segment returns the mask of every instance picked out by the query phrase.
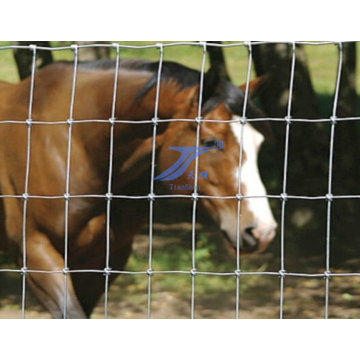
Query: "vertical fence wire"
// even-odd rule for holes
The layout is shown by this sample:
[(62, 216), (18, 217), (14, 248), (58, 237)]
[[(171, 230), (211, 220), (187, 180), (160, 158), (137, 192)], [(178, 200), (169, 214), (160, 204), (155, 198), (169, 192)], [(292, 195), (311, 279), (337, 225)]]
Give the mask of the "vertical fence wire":
[(327, 319), (329, 315), (329, 285), (331, 273), (330, 266), (330, 251), (331, 229), (331, 214), (333, 197), (332, 192), (333, 163), (334, 152), (335, 130), (337, 114), (338, 101), (340, 88), (341, 78), (343, 59), (343, 49), (341, 41), (338, 45), (338, 49), (339, 53), (338, 58), (338, 63), (336, 85), (334, 97), (331, 121), (329, 155), (328, 185), (328, 192), (326, 196), (327, 202), (326, 229), (326, 259), (325, 282), (325, 304), (324, 317)]
[(26, 156), (25, 179), (24, 183), (23, 206), (22, 233), (22, 267), (21, 271), (22, 277), (22, 289), (21, 312), (21, 317), (25, 319), (26, 293), (26, 286), (27, 264), (27, 233), (27, 209), (29, 197), (29, 178), (30, 170), (31, 148), (31, 139), (32, 119), (32, 115), (34, 95), (34, 89), (36, 66), (36, 59), (37, 49), (36, 45), (30, 45), (29, 48), (32, 52), (32, 60), (31, 73), (29, 94), (28, 113), (26, 122), (27, 126), (27, 133)]
[(67, 154), (66, 161), (65, 186), (65, 191), (64, 198), (65, 202), (64, 213), (64, 263), (63, 274), (64, 278), (63, 299), (63, 318), (67, 318), (67, 304), (68, 282), (69, 269), (68, 264), (68, 255), (69, 233), (69, 213), (70, 191), (70, 177), (71, 155), (72, 136), (72, 132), (74, 117), (74, 108), (76, 85), (77, 74), (78, 64), (78, 45), (75, 44), (71, 46), (74, 56), (73, 64), (74, 64), (71, 88), (69, 116), (68, 121), (67, 119), (68, 129)]
[(252, 62), (252, 49), (251, 42), (248, 42), (247, 48), (248, 52), (248, 58), (246, 80), (246, 84), (244, 96), (244, 101), (243, 105), (242, 116), (239, 120), (240, 132), (239, 157), (238, 167), (237, 190), (237, 205), (236, 228), (236, 268), (235, 272), (236, 288), (235, 311), (235, 318), (238, 319), (239, 317), (240, 295), (240, 287), (241, 265), (240, 241), (241, 231), (241, 205), (243, 200), (242, 196), (243, 196), (241, 189), (242, 177), (243, 147), (244, 139), (244, 128), (246, 124), (246, 114), (247, 106), (249, 95), (249, 87), (251, 74)]
[(163, 46), (160, 42), (157, 46), (159, 50), (159, 60), (157, 76), (156, 91), (155, 97), (154, 116), (152, 120), (153, 126), (152, 146), (151, 163), (150, 188), (150, 192), (148, 196), (149, 204), (149, 242), (148, 263), (147, 276), (148, 282), (147, 305), (147, 318), (150, 319), (151, 317), (151, 306), (152, 284), (152, 279), (153, 271), (152, 267), (153, 255), (153, 223), (154, 201), (155, 200), (154, 191), (155, 164), (156, 160), (156, 143), (157, 129), (159, 117), (159, 102), (160, 94), (161, 78), (163, 59)]
[(286, 270), (285, 267), (285, 215), (287, 196), (287, 177), (288, 167), (289, 145), (289, 141), (291, 120), (291, 116), (294, 79), (295, 72), (296, 54), (296, 45), (294, 41), (292, 44), (292, 56), (290, 73), (289, 90), (288, 103), (287, 108), (287, 112), (285, 120), (286, 121), (285, 140), (284, 156), (283, 177), (283, 182), (281, 198), (282, 202), (281, 209), (281, 231), (280, 238), (281, 236), (280, 253), (280, 269), (279, 273), (280, 277), (280, 294), (279, 315), (281, 320), (283, 317), (284, 291), (284, 282)]
[(111, 117), (109, 120), (110, 125), (109, 142), (109, 153), (108, 176), (108, 180), (106, 198), (106, 242), (105, 267), (104, 271), (105, 281), (104, 308), (104, 317), (108, 319), (108, 309), (109, 287), (109, 276), (111, 275), (110, 260), (110, 248), (111, 226), (111, 212), (112, 190), (113, 167), (114, 155), (114, 131), (116, 115), (116, 105), (118, 84), (119, 66), (119, 62), (120, 58), (119, 53), (119, 44), (113, 44), (116, 52), (114, 74), (113, 95), (112, 100), (111, 113)]
[[(192, 195), (192, 228), (191, 233), (192, 255), (192, 267), (190, 272), (191, 276), (191, 302), (190, 315), (191, 319), (195, 319), (195, 287), (196, 265), (196, 218), (198, 195), (198, 176), (199, 158), (198, 155), (195, 159), (194, 173), (194, 189)], [(200, 137), (203, 95), (205, 70), (206, 60), (207, 46), (206, 42), (203, 42), (202, 45), (203, 50), (202, 57), (200, 73), (198, 103), (197, 116), (195, 120), (196, 122), (196, 149), (198, 149), (200, 144)]]

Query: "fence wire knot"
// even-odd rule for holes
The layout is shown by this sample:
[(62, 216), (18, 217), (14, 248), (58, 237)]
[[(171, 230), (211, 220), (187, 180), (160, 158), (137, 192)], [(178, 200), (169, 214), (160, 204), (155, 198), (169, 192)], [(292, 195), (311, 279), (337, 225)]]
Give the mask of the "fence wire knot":
[(74, 120), (72, 118), (68, 118), (66, 121), (69, 126), (71, 126), (72, 125)]
[(152, 117), (152, 122), (154, 126), (157, 126), (159, 122), (158, 123), (159, 118), (155, 117), (153, 119)]
[(240, 269), (236, 269), (234, 272), (236, 277), (239, 277), (241, 274), (241, 270)]
[(251, 48), (252, 44), (251, 45), (251, 41), (244, 41), (244, 46), (248, 48)]
[(70, 194), (68, 193), (64, 193), (64, 195), (63, 196), (65, 201), (69, 201), (70, 197)]
[(107, 201), (111, 201), (113, 198), (113, 194), (111, 193), (106, 193), (105, 197)]
[(113, 125), (111, 126), (115, 125), (115, 118), (111, 118), (113, 117), (109, 118), (109, 121), (110, 125)]
[(205, 41), (200, 41), (198, 42), (199, 46), (201, 46), (203, 48), (203, 52), (206, 53), (207, 49), (207, 42)]
[(148, 200), (150, 201), (154, 201), (155, 199), (155, 194), (153, 193), (149, 193), (148, 196)]
[(292, 117), (290, 116), (286, 116), (285, 119), (286, 123), (290, 125), (292, 121)]
[(32, 119), (28, 118), (29, 119), (25, 119), (27, 120), (25, 121), (28, 126), (28, 127), (32, 126), (32, 123), (33, 125)]
[(324, 274), (324, 278), (326, 279), (330, 279), (331, 276), (331, 272), (329, 271), (325, 271)]
[(280, 197), (282, 201), (287, 201), (288, 200), (288, 196), (287, 193), (282, 193), (281, 192)]
[(198, 125), (200, 125), (202, 121), (202, 118), (201, 117), (197, 117), (196, 116), (195, 121), (197, 124)]
[(326, 200), (329, 201), (333, 201), (333, 194), (326, 194)]
[(62, 270), (62, 273), (65, 275), (69, 274), (70, 269), (68, 267), (64, 267)]
[(193, 193), (191, 194), (192, 198), (193, 201), (197, 201), (199, 199), (198, 194), (199, 193)]
[(157, 43), (156, 46), (159, 50), (161, 54), (163, 51), (163, 43)]
[(194, 268), (190, 270), (191, 277), (192, 276), (196, 276), (197, 275), (197, 271), (196, 268)]
[(335, 116), (331, 116), (330, 119), (332, 125), (336, 125), (337, 121), (337, 117)]
[(239, 121), (240, 125), (246, 125), (247, 123), (247, 118), (244, 116), (243, 116), (239, 118)]
[(278, 274), (279, 272), (279, 277), (284, 278), (285, 277), (287, 272), (285, 271), (287, 270), (281, 269), (283, 270), (279, 270)]
[(29, 199), (29, 194), (27, 193), (23, 193), (22, 196), (23, 200), (26, 201)]
[(28, 268), (25, 266), (21, 268), (20, 271), (21, 275), (26, 275), (28, 271)]
[(244, 199), (244, 196), (241, 194), (236, 194), (236, 198), (239, 202), (240, 201)]
[(152, 276), (154, 274), (152, 269), (148, 269), (147, 268), (146, 273), (148, 276)]
[(111, 275), (111, 270), (113, 270), (109, 267), (105, 267), (104, 270), (103, 276), (104, 274), (104, 276), (108, 276)]

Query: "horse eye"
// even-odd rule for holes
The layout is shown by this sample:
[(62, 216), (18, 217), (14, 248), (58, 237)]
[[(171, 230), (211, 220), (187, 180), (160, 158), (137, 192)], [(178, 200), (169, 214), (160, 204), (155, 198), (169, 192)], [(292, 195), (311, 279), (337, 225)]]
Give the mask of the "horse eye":
[(218, 140), (214, 138), (207, 138), (202, 140), (203, 146), (208, 147), (216, 147), (217, 143)]

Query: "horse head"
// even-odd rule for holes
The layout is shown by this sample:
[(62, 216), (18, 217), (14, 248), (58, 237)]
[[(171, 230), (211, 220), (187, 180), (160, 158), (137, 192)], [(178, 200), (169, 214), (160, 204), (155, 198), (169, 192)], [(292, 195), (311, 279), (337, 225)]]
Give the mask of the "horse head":
[[(202, 120), (199, 131), (199, 147), (195, 148), (198, 128), (197, 122), (185, 121), (171, 122), (164, 133), (158, 136), (157, 162), (160, 173), (155, 179), (166, 183), (171, 193), (189, 194), (196, 192), (199, 196), (201, 206), (212, 218), (218, 225), (231, 245), (236, 248), (238, 238), (242, 254), (264, 250), (274, 237), (277, 225), (270, 208), (265, 187), (261, 179), (258, 163), (258, 155), (264, 136), (249, 123), (241, 124), (241, 116), (245, 97), (242, 87), (238, 88), (226, 80), (217, 78), (214, 84), (207, 79), (210, 74), (206, 74), (202, 111)], [(192, 111), (182, 114), (177, 114), (176, 118), (196, 118), (197, 98), (196, 91), (188, 90), (188, 94), (196, 98), (185, 102), (192, 105)], [(246, 115), (250, 117), (263, 117), (263, 113), (248, 99)], [(249, 95), (258, 91), (262, 81), (257, 79), (250, 84)], [(196, 169), (197, 171), (197, 188), (193, 189)], [(198, 157), (198, 169), (194, 166)], [(240, 195), (240, 207), (238, 201)]]

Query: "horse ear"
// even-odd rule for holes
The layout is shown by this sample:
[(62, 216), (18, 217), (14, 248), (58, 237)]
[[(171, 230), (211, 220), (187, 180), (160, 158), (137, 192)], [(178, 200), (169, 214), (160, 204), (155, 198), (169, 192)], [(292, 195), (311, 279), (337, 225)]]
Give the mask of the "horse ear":
[[(269, 73), (264, 75), (260, 76), (249, 82), (249, 97), (254, 98), (258, 96), (265, 90), (269, 83), (270, 77)], [(246, 83), (240, 86), (241, 91), (242, 89), (245, 93), (246, 87)]]

